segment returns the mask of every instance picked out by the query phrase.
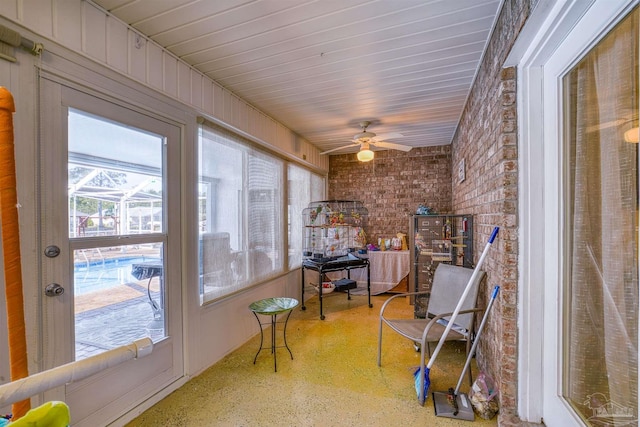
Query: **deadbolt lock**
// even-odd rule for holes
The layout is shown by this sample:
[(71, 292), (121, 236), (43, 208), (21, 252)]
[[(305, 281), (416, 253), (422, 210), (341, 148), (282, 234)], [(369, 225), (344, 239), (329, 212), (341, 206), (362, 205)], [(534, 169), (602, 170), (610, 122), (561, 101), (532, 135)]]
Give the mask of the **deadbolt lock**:
[(64, 292), (64, 288), (58, 284), (54, 283), (50, 283), (52, 284), (47, 285), (45, 289), (45, 295), (51, 297), (62, 295)]
[(51, 245), (46, 247), (44, 252), (45, 256), (50, 257), (48, 258), (53, 258), (57, 257), (60, 253), (60, 249), (59, 247), (54, 245)]

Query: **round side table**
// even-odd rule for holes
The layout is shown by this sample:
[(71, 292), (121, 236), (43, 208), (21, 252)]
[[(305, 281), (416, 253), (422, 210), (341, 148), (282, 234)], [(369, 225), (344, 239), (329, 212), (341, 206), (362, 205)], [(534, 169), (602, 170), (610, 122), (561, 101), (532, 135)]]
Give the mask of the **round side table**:
[[(286, 337), (286, 327), (292, 311), (298, 304), (297, 300), (292, 298), (278, 297), (264, 299), (250, 303), (249, 308), (259, 322), (261, 338), (260, 347), (254, 358), (254, 365), (259, 354), (263, 349), (263, 337), (264, 339), (263, 328), (264, 325), (271, 325), (271, 350), (274, 360), (274, 371), (277, 372), (276, 348), (280, 347), (284, 347), (288, 350), (292, 360), (294, 359), (291, 351), (287, 344)], [(283, 338), (284, 346), (276, 346), (276, 323), (284, 323), (283, 332)], [(262, 323), (258, 315), (270, 316), (271, 320), (269, 323)], [(287, 315), (284, 321), (277, 322), (277, 316), (286, 313)]]

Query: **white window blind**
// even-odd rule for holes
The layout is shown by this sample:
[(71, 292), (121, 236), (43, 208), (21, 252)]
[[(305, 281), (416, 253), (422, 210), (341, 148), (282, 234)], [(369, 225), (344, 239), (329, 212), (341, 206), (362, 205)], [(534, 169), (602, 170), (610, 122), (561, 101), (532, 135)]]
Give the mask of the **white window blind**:
[(294, 164), (289, 164), (288, 169), (288, 211), (289, 219), (288, 223), (289, 249), (289, 268), (291, 269), (300, 267), (302, 262), (302, 254), (303, 228), (302, 213), (311, 201), (322, 200), (326, 199), (325, 194), (325, 178), (306, 169)]
[(256, 148), (248, 141), (224, 129), (211, 125), (201, 125), (199, 139), (199, 166), (198, 203), (200, 238), (200, 286), (201, 302), (207, 302), (230, 294), (274, 276), (284, 271), (284, 255), (286, 236), (283, 229), (284, 219), (284, 160)]

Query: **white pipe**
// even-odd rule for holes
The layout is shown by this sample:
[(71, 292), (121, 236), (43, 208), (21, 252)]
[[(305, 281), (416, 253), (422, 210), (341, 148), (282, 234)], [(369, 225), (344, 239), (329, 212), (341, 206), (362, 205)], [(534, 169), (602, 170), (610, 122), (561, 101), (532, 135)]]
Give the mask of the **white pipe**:
[(153, 342), (148, 338), (144, 338), (131, 343), (79, 361), (73, 362), (14, 381), (0, 386), (0, 407), (21, 401), (48, 390), (59, 386), (81, 380), (99, 372), (115, 366), (132, 359), (138, 359), (149, 355), (153, 350)]

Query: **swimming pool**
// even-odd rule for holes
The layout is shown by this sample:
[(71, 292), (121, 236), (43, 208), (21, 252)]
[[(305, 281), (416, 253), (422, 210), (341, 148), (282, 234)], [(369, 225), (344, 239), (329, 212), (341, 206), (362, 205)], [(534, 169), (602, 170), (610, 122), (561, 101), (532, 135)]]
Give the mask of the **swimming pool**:
[(138, 257), (127, 257), (108, 259), (87, 263), (83, 262), (74, 264), (74, 281), (75, 295), (81, 295), (93, 292), (105, 290), (125, 283), (136, 282), (137, 280), (131, 273), (131, 265), (139, 263), (160, 262), (160, 258), (136, 256)]

